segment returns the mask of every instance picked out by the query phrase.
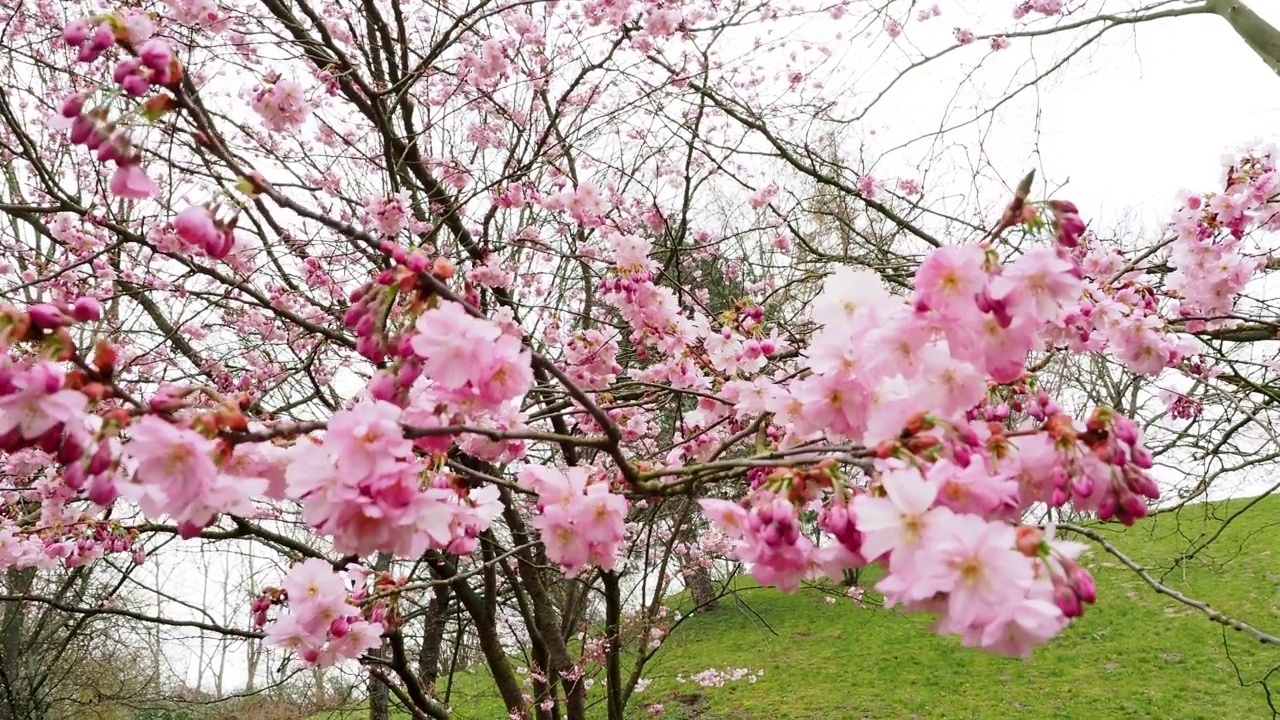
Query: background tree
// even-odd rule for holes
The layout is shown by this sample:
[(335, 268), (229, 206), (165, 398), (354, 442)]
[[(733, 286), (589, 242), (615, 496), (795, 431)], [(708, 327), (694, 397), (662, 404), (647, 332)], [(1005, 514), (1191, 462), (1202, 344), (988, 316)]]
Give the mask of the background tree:
[[(306, 683), (314, 706), (362, 693), (376, 718), (396, 703), (423, 717), (449, 717), (454, 676), (480, 664), (512, 717), (622, 717), (662, 639), (682, 622), (665, 603), (685, 583), (703, 607), (731, 588), (715, 571), (743, 560), (758, 579), (788, 587), (821, 575), (841, 579), (879, 558), (887, 597), (928, 612), (936, 595), (966, 643), (1017, 653), (1057, 633), (1094, 597), (1073, 547), (1045, 536), (1047, 520), (1099, 541), (1106, 535), (1079, 520), (1174, 512), (1220, 483), (1269, 470), (1275, 338), (1266, 235), (1276, 229), (1276, 154), (1262, 147), (1235, 154), (1220, 186), (1200, 189), (1176, 210), (1167, 235), (1111, 239), (1087, 230), (1079, 209), (1018, 168), (998, 168), (965, 133), (997, 129), (1022, 101), (1115, 30), (1217, 14), (1268, 63), (1274, 29), (1240, 3), (1109, 5), (1090, 15), (1038, 0), (938, 35), (925, 25), (941, 11), (902, 1), (788, 8), (762, 3), (251, 2), (169, 1), (151, 7), (12, 4), (0, 90), (0, 147), (5, 163), (4, 369), (0, 372), (0, 443), (9, 461), (37, 469), (5, 496), (5, 669), (24, 673), (5, 686), (14, 718), (35, 714), (40, 673), (13, 642), (45, 641), (24, 607), (51, 607), (63, 634), (103, 614), (153, 625), (153, 667), (183, 638), (199, 673), (163, 682), (226, 695), (230, 662), (243, 655), (249, 695), (283, 699)], [(958, 579), (933, 589), (905, 579), (909, 538), (863, 520), (912, 487), (955, 533), (990, 533), (999, 563), (954, 566), (1009, 576), (974, 604)], [(863, 132), (919, 74), (979, 49), (983, 58), (955, 67), (1009, 89), (992, 97), (961, 80), (941, 122), (894, 148)], [(193, 603), (155, 581), (135, 588), (147, 610), (112, 609), (79, 567), (111, 567), (123, 578), (135, 552), (176, 573), (190, 546), (212, 548)], [(838, 51), (856, 37), (880, 55), (879, 76), (855, 77)], [(1182, 595), (1186, 605), (1271, 646), (1275, 636)], [(1049, 47), (1048, 63), (1002, 63), (999, 56)], [(1178, 562), (1193, 558), (1211, 538), (1198, 538)], [(1131, 562), (1154, 591), (1170, 589)], [(955, 161), (970, 146), (981, 160)]]

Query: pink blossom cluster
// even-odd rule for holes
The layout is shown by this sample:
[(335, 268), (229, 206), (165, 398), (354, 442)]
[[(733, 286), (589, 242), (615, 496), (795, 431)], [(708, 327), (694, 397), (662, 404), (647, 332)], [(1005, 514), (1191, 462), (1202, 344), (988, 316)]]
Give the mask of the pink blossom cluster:
[(528, 465), (519, 474), (520, 484), (536, 493), (538, 515), (530, 522), (540, 533), (549, 560), (558, 564), (567, 575), (575, 576), (589, 565), (608, 571), (614, 570), (619, 550), (626, 536), (626, 517), (629, 507), (625, 498), (612, 492), (607, 481), (594, 475), (585, 467), (571, 467), (564, 471), (544, 466)]
[[(600, 288), (604, 302), (615, 308), (632, 330), (630, 341), (638, 346), (642, 358), (656, 360), (647, 369), (642, 379), (649, 382), (670, 382), (679, 387), (696, 387), (705, 385), (706, 379), (701, 370), (693, 364), (689, 353), (707, 333), (709, 326), (707, 319), (698, 315), (685, 315), (673, 291), (654, 282), (655, 263), (648, 257), (652, 244), (639, 236), (614, 233), (608, 237), (612, 262), (611, 275), (601, 281)], [(650, 359), (650, 347), (659, 357)]]
[(127, 429), (128, 438), (121, 448), (133, 472), (117, 486), (121, 495), (136, 504), (149, 516), (155, 518), (168, 515), (174, 518), (184, 535), (191, 536), (213, 523), (219, 513), (252, 514), (252, 499), (265, 493), (269, 483), (263, 478), (235, 477), (221, 473), (215, 460), (216, 441), (190, 428), (169, 422), (154, 415), (144, 415)]
[(739, 412), (772, 412), (795, 438), (826, 436), (872, 445), (897, 437), (909, 418), (924, 411), (944, 419), (960, 419), (986, 395), (988, 380), (1011, 383), (1022, 375), (1028, 352), (1042, 346), (1041, 334), (1046, 325), (1059, 320), (1081, 292), (1080, 268), (1061, 248), (1033, 247), (1009, 263), (1001, 263), (991, 251), (975, 244), (940, 247), (926, 258), (915, 277), (915, 293), (910, 305), (887, 292), (874, 272), (840, 269), (829, 279), (814, 304), (813, 317), (824, 325), (805, 350), (810, 375), (787, 386), (765, 384), (751, 388), (737, 384)]
[(297, 82), (272, 75), (267, 77), (254, 91), (250, 99), (250, 106), (263, 120), (269, 131), (280, 133), (289, 132), (300, 128), (310, 115), (310, 107), (304, 95), (303, 89)]
[(1048, 16), (1056, 15), (1062, 12), (1064, 5), (1064, 0), (1025, 0), (1017, 5), (1013, 12), (1014, 19), (1020, 19), (1033, 12)]
[[(143, 97), (154, 87), (167, 87), (181, 80), (182, 70), (169, 43), (161, 38), (145, 39), (154, 31), (148, 20), (143, 28), (130, 20), (134, 15), (123, 18), (111, 15), (76, 20), (64, 27), (62, 39), (67, 45), (79, 48), (78, 61), (85, 63), (95, 63), (104, 53), (120, 44), (128, 48), (133, 56), (119, 63), (113, 73), (113, 79), (129, 97)], [(110, 185), (112, 194), (129, 199), (144, 199), (156, 195), (158, 188), (142, 169), (140, 155), (132, 145), (129, 130), (107, 121), (105, 109), (84, 110), (84, 95), (74, 95), (65, 100), (60, 110), (60, 118), (70, 122), (70, 139), (73, 144), (82, 144), (96, 152), (95, 159), (101, 163), (114, 163), (116, 167)], [(170, 98), (161, 94), (150, 101), (148, 107), (163, 107)]]
[(169, 17), (176, 22), (217, 32), (226, 28), (229, 23), (228, 13), (220, 8), (216, 0), (165, 0), (165, 4), (169, 7)]
[(751, 566), (753, 576), (760, 582), (788, 592), (796, 591), (803, 580), (821, 574), (839, 575), (843, 570), (865, 565), (858, 553), (839, 543), (818, 548), (808, 536), (801, 533), (800, 508), (787, 495), (769, 491), (759, 491), (752, 494), (749, 506), (717, 499), (701, 499), (700, 504), (705, 516), (736, 541), (733, 554), (736, 559)]
[(429, 549), (474, 547), (471, 541), (486, 528), (495, 513), (496, 491), (488, 490), (464, 491), (446, 482), (424, 481), (425, 468), (414, 456), (413, 446), (399, 423), (402, 411), (395, 404), (377, 400), (362, 402), (333, 416), (319, 444), (301, 440), (285, 473), (287, 496), (302, 501), (304, 521), (333, 538), (335, 551), (363, 556), (381, 551), (414, 558)]
[[(1168, 259), (1173, 270), (1162, 282), (1128, 266), (1123, 255), (1095, 240), (1080, 245), (1077, 252), (1085, 280), (1083, 298), (1051, 334), (1052, 340), (1074, 352), (1109, 352), (1133, 372), (1155, 375), (1200, 352), (1200, 344), (1190, 333), (1229, 325), (1238, 297), (1267, 262), (1262, 249), (1248, 246), (1248, 232), (1255, 228), (1274, 230), (1280, 227), (1280, 200), (1274, 151), (1262, 148), (1232, 159), (1222, 192), (1188, 196), (1171, 221)], [(1055, 223), (1061, 215), (1055, 210)]]
[(11, 453), (29, 447), (38, 447), (48, 454), (55, 455), (64, 463), (76, 462), (82, 457), (90, 438), (88, 417), (86, 413), (87, 398), (80, 392), (65, 387), (64, 372), (60, 366), (50, 362), (38, 362), (24, 368), (7, 365), (0, 367), (0, 449)]
[(136, 565), (144, 562), (144, 551), (134, 542), (134, 538), (102, 523), (77, 522), (62, 532), (45, 531), (32, 533), (17, 525), (0, 527), (0, 568), (51, 570), (59, 566), (71, 568), (87, 565), (104, 557), (109, 553), (121, 554), (130, 552)]
[(402, 192), (391, 196), (367, 197), (364, 202), (366, 225), (376, 230), (385, 237), (390, 237), (398, 234), (408, 226), (410, 219), (410, 203), (407, 193)]
[(172, 220), (174, 229), (180, 239), (203, 250), (212, 259), (222, 259), (231, 251), (235, 244), (234, 223), (220, 220), (208, 205), (187, 207)]
[(613, 383), (622, 369), (617, 362), (618, 345), (616, 340), (608, 337), (598, 330), (590, 329), (575, 333), (564, 345), (565, 351), (566, 371), (578, 386), (588, 390), (605, 389)]
[(1039, 501), (1058, 508), (1069, 502), (1076, 509), (1097, 513), (1102, 520), (1118, 519), (1128, 526), (1148, 513), (1147, 500), (1159, 499), (1159, 487), (1148, 473), (1154, 462), (1142, 443), (1142, 433), (1133, 421), (1106, 408), (1098, 408), (1081, 428), (1061, 414), (1050, 417), (1045, 424), (1046, 433), (1024, 435), (1010, 439), (1017, 452), (1017, 466), (1005, 465), (1019, 485), (1019, 509)]
[[(294, 565), (284, 579), (281, 588), (288, 607), (268, 627), (265, 633), (267, 645), (295, 652), (304, 664), (311, 666), (330, 666), (344, 659), (354, 659), (379, 646), (385, 627), (382, 622), (366, 620), (352, 601), (352, 595), (342, 574), (335, 572), (329, 563), (321, 559), (311, 558)], [(260, 626), (266, 622), (266, 612), (273, 602), (265, 596), (254, 603), (255, 622)]]
[(1266, 258), (1257, 253), (1249, 254), (1245, 241), (1245, 233), (1254, 226), (1280, 230), (1280, 179), (1274, 149), (1265, 149), (1238, 158), (1229, 169), (1223, 192), (1202, 196), (1191, 196), (1175, 213), (1170, 227), (1175, 236), (1168, 259), (1175, 269), (1166, 280), (1165, 291), (1180, 300), (1176, 314), (1205, 320), (1187, 323), (1190, 330), (1221, 326), (1212, 320), (1232, 313), (1236, 300), (1254, 275), (1266, 265)]
[[(742, 502), (702, 499), (703, 513), (737, 542), (733, 555), (750, 565), (758, 581), (792, 591), (807, 577), (839, 577), (843, 570), (879, 560), (889, 572), (878, 586), (890, 603), (941, 615), (940, 632), (962, 634), (968, 644), (1023, 655), (1058, 632), (1095, 597), (1091, 579), (1075, 562), (1081, 546), (1053, 541), (1038, 530), (1014, 525), (1032, 504), (1065, 505), (1130, 524), (1147, 513), (1146, 501), (1158, 498), (1158, 487), (1146, 471), (1153, 465), (1136, 424), (1106, 408), (1099, 409), (1081, 426), (1062, 414), (1044, 415), (1053, 403), (1037, 398), (1043, 425), (1005, 435), (999, 424), (946, 423), (913, 417), (899, 443), (881, 444), (870, 489), (850, 491), (841, 477), (817, 467), (805, 472), (790, 470), (754, 474), (752, 493)], [(822, 546), (799, 532), (801, 511), (818, 507), (818, 527), (836, 542)], [(1003, 404), (991, 417), (1009, 419)]]
[(543, 198), (540, 204), (548, 210), (562, 212), (567, 211), (576, 223), (585, 227), (600, 227), (603, 223), (603, 216), (607, 208), (606, 198), (598, 186), (590, 182), (580, 182), (576, 188)]
[(476, 286), (492, 288), (509, 288), (515, 279), (512, 272), (503, 266), (502, 260), (498, 254), (492, 253), (487, 256), (483, 262), (477, 264), (466, 273), (466, 279)]
[(1003, 521), (987, 519), (980, 514), (953, 510), (946, 500), (946, 488), (908, 464), (884, 464), (877, 480), (878, 493), (857, 495), (851, 507), (863, 536), (862, 552), (868, 560), (881, 560), (889, 572), (877, 585), (889, 606), (901, 604), (911, 610), (939, 614), (936, 630), (942, 634), (960, 634), (966, 644), (1008, 654), (1026, 655), (1059, 632), (1095, 598), (1093, 580), (1075, 561), (1086, 546), (1057, 540), (1035, 529), (1018, 529)]
[(491, 38), (482, 43), (479, 52), (465, 55), (462, 66), (471, 72), (473, 81), (478, 85), (484, 87), (490, 87), (508, 73), (511, 69), (511, 63), (501, 41)]
[(389, 293), (380, 289), (377, 283), (368, 283), (358, 288), (351, 293), (348, 299), (350, 303), (344, 315), (343, 324), (354, 331), (356, 336), (356, 351), (371, 362), (380, 363), (386, 359), (389, 346), (381, 320), (392, 299)]
[(90, 150), (95, 151), (95, 159), (101, 163), (114, 163), (116, 167), (109, 184), (110, 191), (116, 196), (131, 199), (144, 199), (154, 196), (159, 188), (141, 167), (141, 156), (132, 143), (129, 130), (105, 121), (105, 114), (101, 111), (84, 112), (84, 98), (77, 95), (66, 99), (60, 111), (61, 117), (71, 121), (69, 139), (74, 144), (83, 144)]
[(687, 676), (677, 674), (676, 681), (681, 684), (688, 682), (696, 684), (704, 688), (722, 687), (728, 683), (745, 680), (750, 684), (754, 684), (765, 674), (763, 669), (753, 671), (749, 668), (739, 668), (713, 669), (712, 668)]
[(441, 301), (438, 306), (421, 313), (414, 325), (415, 332), (408, 340), (413, 352), (421, 359), (422, 373), (431, 380), (432, 387), (455, 403), (465, 405), (471, 404), (490, 411), (526, 394), (533, 380), (530, 354), (518, 338), (506, 333), (490, 320), (473, 316), (460, 303)]

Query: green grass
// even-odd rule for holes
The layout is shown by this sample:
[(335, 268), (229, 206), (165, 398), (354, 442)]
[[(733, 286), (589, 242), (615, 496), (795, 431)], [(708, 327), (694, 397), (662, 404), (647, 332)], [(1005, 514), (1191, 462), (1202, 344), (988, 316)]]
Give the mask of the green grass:
[[(1100, 548), (1083, 558), (1098, 578), (1099, 601), (1084, 617), (1027, 661), (988, 655), (928, 632), (928, 618), (906, 616), (840, 599), (832, 606), (822, 599), (830, 594), (814, 587), (789, 596), (770, 589), (744, 589), (713, 610), (689, 619), (674, 632), (644, 673), (654, 683), (631, 700), (634, 708), (660, 701), (668, 719), (745, 720), (819, 718), (1202, 718), (1206, 719), (1271, 717), (1263, 688), (1254, 682), (1280, 662), (1280, 650), (1209, 621), (1203, 614), (1157, 593)], [(1280, 554), (1274, 554), (1280, 534), (1280, 498), (1267, 498), (1229, 524), (1218, 539), (1184, 566), (1166, 573), (1170, 560), (1212, 533), (1245, 502), (1191, 506), (1176, 514), (1162, 514), (1127, 530), (1117, 526), (1098, 526), (1113, 542), (1169, 586), (1272, 634), (1280, 634)], [(506, 716), (482, 671), (456, 675), (452, 703), (460, 718), (500, 718)], [(735, 667), (765, 671), (755, 684), (739, 681), (708, 689), (675, 678), (707, 669)]]

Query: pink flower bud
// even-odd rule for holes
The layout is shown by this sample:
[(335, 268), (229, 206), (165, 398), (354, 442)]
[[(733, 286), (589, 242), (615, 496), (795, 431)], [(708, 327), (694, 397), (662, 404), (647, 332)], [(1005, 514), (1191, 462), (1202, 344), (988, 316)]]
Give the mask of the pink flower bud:
[(118, 494), (114, 483), (105, 475), (95, 475), (90, 482), (87, 491), (87, 497), (91, 502), (104, 507), (110, 505), (116, 498)]
[(1088, 571), (1077, 565), (1072, 570), (1068, 579), (1075, 592), (1083, 602), (1090, 604), (1096, 603), (1096, 584), (1094, 579)]
[(10, 430), (0, 435), (0, 451), (7, 452), (15, 452), (26, 446), (25, 441), (18, 427), (15, 427)]
[(144, 96), (149, 92), (151, 84), (149, 80), (137, 74), (128, 76), (120, 83), (127, 95), (134, 97), (140, 97)]
[(41, 303), (31, 307), (28, 312), (33, 324), (43, 329), (54, 329), (69, 324), (69, 318), (62, 310), (53, 305), (46, 303)]
[(167, 73), (173, 58), (172, 50), (166, 42), (157, 38), (153, 38), (144, 43), (138, 50), (138, 57), (143, 65), (158, 73)]
[(1055, 488), (1052, 492), (1050, 502), (1051, 507), (1060, 507), (1066, 504), (1069, 496), (1063, 488)]
[(91, 150), (97, 150), (109, 138), (110, 132), (109, 127), (94, 122), (92, 130), (85, 141), (86, 147)]
[(41, 450), (48, 454), (52, 454), (56, 453), (62, 443), (62, 438), (65, 428), (64, 423), (58, 423), (40, 436), (38, 443)]
[(90, 475), (99, 475), (105, 472), (111, 467), (113, 458), (110, 445), (105, 442), (98, 445), (98, 446), (90, 460), (89, 465), (87, 470)]
[(1144, 448), (1133, 448), (1131, 452), (1133, 464), (1144, 470), (1148, 470), (1152, 468), (1154, 463), (1150, 454)]
[(1126, 444), (1131, 446), (1137, 444), (1139, 431), (1135, 423), (1127, 417), (1116, 415), (1113, 420), (1112, 428), (1117, 439)]
[(83, 322), (98, 321), (101, 317), (101, 307), (97, 300), (91, 297), (81, 297), (74, 302), (72, 309), (72, 316), (78, 321)]
[(136, 58), (130, 58), (118, 64), (113, 73), (113, 83), (122, 84), (127, 78), (136, 74), (142, 66), (141, 61)]
[(398, 388), (396, 379), (389, 375), (380, 372), (371, 379), (367, 387), (370, 394), (374, 399), (390, 402), (394, 401)]
[(1095, 488), (1095, 484), (1093, 479), (1086, 475), (1080, 475), (1073, 479), (1071, 483), (1072, 494), (1079, 499), (1089, 498), (1093, 493)]
[(350, 625), (347, 619), (342, 616), (333, 620), (329, 628), (329, 633), (335, 638), (341, 638), (350, 632)]
[(88, 40), (91, 22), (86, 18), (80, 18), (68, 24), (64, 29), (62, 38), (65, 43), (70, 46), (75, 47), (81, 46)]
[(84, 102), (84, 95), (75, 94), (65, 99), (60, 109), (60, 116), (67, 118), (75, 118), (82, 114)]
[(63, 474), (63, 483), (70, 489), (74, 491), (78, 491), (84, 487), (86, 480), (86, 475), (84, 467), (80, 463), (75, 463), (68, 466)]
[(104, 51), (112, 47), (116, 44), (115, 33), (110, 23), (103, 22), (96, 28), (91, 37), (91, 47), (99, 52)]
[(74, 144), (82, 144), (88, 142), (97, 126), (97, 122), (94, 118), (83, 115), (75, 117), (72, 123), (69, 135), (70, 142)]
[(81, 45), (77, 54), (77, 60), (82, 63), (91, 63), (97, 60), (103, 52), (90, 44)]
[(1083, 608), (1081, 604), (1080, 599), (1074, 591), (1069, 587), (1057, 585), (1054, 589), (1054, 600), (1065, 617), (1072, 618), (1083, 616)]
[(1121, 502), (1124, 513), (1134, 519), (1144, 517), (1148, 514), (1148, 509), (1145, 503), (1136, 495), (1126, 493)]

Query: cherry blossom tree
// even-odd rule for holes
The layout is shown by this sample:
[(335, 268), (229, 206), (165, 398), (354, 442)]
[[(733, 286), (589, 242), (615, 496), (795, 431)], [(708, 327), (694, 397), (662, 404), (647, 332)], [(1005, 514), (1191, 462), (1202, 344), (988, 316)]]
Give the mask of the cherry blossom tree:
[[(985, 122), (1113, 29), (1217, 15), (1266, 63), (1278, 59), (1275, 29), (1238, 1), (1088, 8), (1031, 0), (936, 37), (943, 7), (904, 2), (453, 2), (171, 0), (111, 5), (10, 1), (0, 105), (5, 180), (0, 445), (6, 467), (0, 561), (14, 572), (144, 561), (181, 542), (266, 551), (275, 561), (256, 568), (241, 619), (118, 611), (123, 618), (265, 644), (291, 667), (363, 666), (376, 712), (391, 697), (419, 717), (450, 717), (449, 676), (469, 660), (483, 663), (511, 718), (622, 717), (661, 643), (684, 619), (665, 603), (687, 583), (705, 606), (726, 563), (783, 590), (868, 569), (885, 604), (938, 617), (936, 629), (980, 650), (1025, 656), (1063, 631), (1098, 598), (1081, 538), (1100, 539), (1093, 520), (1126, 524), (1207, 495), (1215, 481), (1273, 458), (1274, 338), (1268, 237), (1280, 227), (1277, 150), (1263, 145), (1232, 154), (1219, 182), (1172, 201), (1162, 236), (1109, 238), (1034, 174), (1007, 184), (976, 175), (959, 201), (923, 156), (909, 173), (878, 169), (880, 148), (846, 135), (908, 77), (974, 49), (991, 59), (1049, 39), (1060, 54), (1050, 67), (1015, 71), (1006, 94), (931, 137)], [(852, 43), (904, 52), (877, 91), (848, 93), (838, 47)], [(1131, 561), (1147, 584), (1266, 644), (1279, 638), (1169, 588)], [(64, 592), (25, 588), (6, 602), (88, 615), (117, 611), (65, 604)], [(710, 685), (745, 674), (707, 674)]]

